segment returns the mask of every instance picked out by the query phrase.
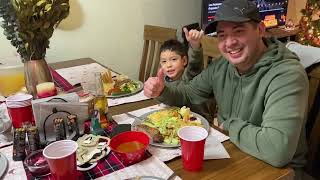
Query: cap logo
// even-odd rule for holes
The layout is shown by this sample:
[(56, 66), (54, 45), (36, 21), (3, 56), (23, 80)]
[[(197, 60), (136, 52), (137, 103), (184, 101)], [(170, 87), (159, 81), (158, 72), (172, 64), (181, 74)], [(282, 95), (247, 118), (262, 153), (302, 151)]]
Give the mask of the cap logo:
[(233, 9), (234, 11), (238, 11), (239, 12), (243, 15), (244, 14), (243, 10), (244, 12), (245, 8), (239, 9), (241, 8), (235, 7)]

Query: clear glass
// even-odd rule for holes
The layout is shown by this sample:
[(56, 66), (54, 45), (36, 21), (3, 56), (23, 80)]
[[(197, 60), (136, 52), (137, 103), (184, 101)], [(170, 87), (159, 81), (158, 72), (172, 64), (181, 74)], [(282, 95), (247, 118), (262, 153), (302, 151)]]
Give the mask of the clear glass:
[(10, 66), (6, 65), (0, 65), (0, 95), (5, 96), (7, 96), (6, 97), (19, 91), (25, 86), (24, 72), (23, 65)]
[(102, 128), (106, 128), (108, 125), (107, 115), (108, 111), (108, 102), (107, 98), (104, 93), (103, 84), (101, 73), (97, 73), (99, 72), (95, 73), (95, 85), (96, 89), (95, 90), (94, 109), (95, 110), (99, 111), (100, 117), (99, 116), (99, 121), (101, 125)]

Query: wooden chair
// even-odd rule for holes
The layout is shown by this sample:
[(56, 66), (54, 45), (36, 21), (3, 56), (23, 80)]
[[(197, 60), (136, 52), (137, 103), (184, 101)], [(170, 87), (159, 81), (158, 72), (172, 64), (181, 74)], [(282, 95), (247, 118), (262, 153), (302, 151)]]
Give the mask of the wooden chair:
[(220, 53), (218, 47), (218, 39), (216, 37), (204, 36), (203, 36), (201, 40), (201, 45), (203, 50), (204, 62), (204, 68), (206, 68), (207, 67), (210, 60), (216, 58), (220, 56)]
[(144, 27), (144, 44), (141, 63), (140, 65), (139, 80), (143, 82), (148, 79), (148, 77), (157, 75), (156, 74), (159, 66), (159, 61), (160, 47), (163, 43), (165, 41), (171, 39), (176, 39), (176, 34), (177, 30), (175, 29), (156, 26), (146, 25)]
[[(314, 68), (308, 73), (309, 79), (309, 95), (308, 102), (309, 100), (308, 109), (308, 114), (313, 113), (311, 114), (314, 118), (311, 128), (308, 139), (307, 137), (308, 149), (306, 170), (310, 175), (317, 176), (315, 175), (316, 173), (319, 179), (320, 174), (316, 169), (315, 163), (316, 163), (320, 164), (318, 161), (319, 161), (320, 146), (320, 110), (319, 112), (320, 107), (315, 106), (319, 106), (320, 102), (318, 102), (320, 99), (320, 64), (316, 64)], [(312, 120), (309, 115), (308, 120), (308, 121)]]
[[(221, 55), (220, 54), (218, 47), (218, 41), (216, 37), (206, 36), (206, 35), (202, 37), (201, 42), (201, 46), (203, 50), (203, 62), (204, 68), (207, 68), (209, 61), (213, 60)], [(217, 110), (217, 106), (214, 98), (213, 97), (210, 101), (210, 105), (209, 103), (207, 103), (207, 107), (208, 111), (212, 116), (213, 120), (211, 121), (211, 125), (218, 126), (218, 122), (216, 117), (215, 116)]]

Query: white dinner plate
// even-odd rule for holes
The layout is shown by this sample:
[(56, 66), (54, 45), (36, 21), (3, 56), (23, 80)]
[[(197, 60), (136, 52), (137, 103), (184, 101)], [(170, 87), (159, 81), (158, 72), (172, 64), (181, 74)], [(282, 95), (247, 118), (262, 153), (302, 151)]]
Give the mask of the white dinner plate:
[(128, 93), (121, 94), (117, 95), (109, 95), (106, 97), (111, 98), (117, 98), (129, 96), (136, 94), (143, 90), (143, 86), (144, 86), (143, 82), (139, 81), (133, 81), (135, 82), (139, 85), (138, 86), (136, 90), (132, 92)]
[[(136, 130), (136, 128), (135, 127), (143, 122), (143, 121), (147, 119), (147, 116), (151, 114), (159, 111), (163, 111), (165, 109), (160, 109), (162, 110), (157, 110), (146, 113), (140, 116), (138, 120), (137, 117), (132, 124), (132, 130)], [(202, 116), (201, 115), (194, 112), (192, 112), (190, 113), (194, 115), (192, 116), (199, 118), (201, 121), (201, 123), (205, 129), (209, 132), (210, 128), (209, 122)], [(180, 147), (180, 144), (174, 145), (167, 144), (163, 143), (157, 143), (151, 142), (150, 144), (154, 146), (166, 148), (175, 148)]]
[(164, 179), (159, 177), (151, 176), (137, 176), (133, 178), (128, 179), (131, 180), (166, 180)]
[(4, 175), (6, 172), (8, 165), (8, 161), (4, 154), (3, 155), (0, 151), (0, 163), (1, 161), (0, 166), (0, 178), (1, 180), (4, 176)]

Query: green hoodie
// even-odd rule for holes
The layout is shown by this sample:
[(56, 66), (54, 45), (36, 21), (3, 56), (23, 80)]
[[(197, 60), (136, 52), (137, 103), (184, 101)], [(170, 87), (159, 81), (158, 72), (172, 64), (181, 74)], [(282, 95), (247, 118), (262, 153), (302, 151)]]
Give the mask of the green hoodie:
[(306, 115), (308, 94), (308, 80), (304, 69), (300, 63), (298, 57), (292, 53), (280, 42), (272, 38), (266, 40), (268, 50), (249, 72), (243, 75), (239, 75), (235, 67), (222, 57), (215, 61), (205, 70), (188, 83), (177, 86), (172, 88), (166, 87), (158, 99), (168, 104), (179, 106), (202, 103), (213, 92), (216, 98), (219, 109), (218, 116), (219, 123), (223, 123), (224, 129), (229, 131), (230, 140), (243, 151), (276, 167), (283, 167), (289, 163), (294, 167), (303, 167), (305, 163), (306, 142), (305, 141), (305, 129), (304, 127)]

